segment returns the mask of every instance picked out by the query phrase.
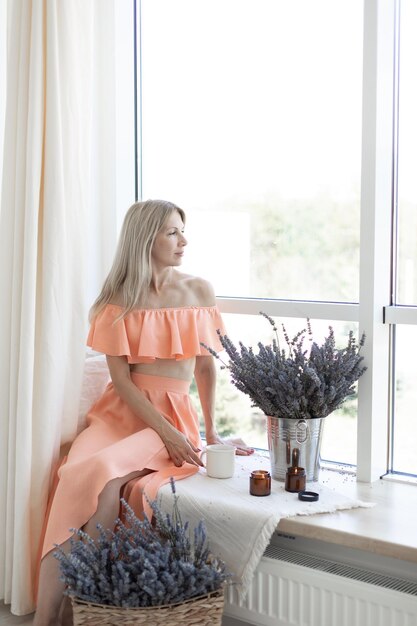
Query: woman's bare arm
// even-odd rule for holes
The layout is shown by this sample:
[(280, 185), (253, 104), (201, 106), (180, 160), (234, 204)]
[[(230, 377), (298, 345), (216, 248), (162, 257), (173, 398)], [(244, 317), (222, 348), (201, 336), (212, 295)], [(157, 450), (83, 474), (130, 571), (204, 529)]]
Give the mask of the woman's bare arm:
[(204, 418), (206, 438), (208, 444), (218, 442), (219, 438), (215, 426), (215, 400), (216, 378), (216, 370), (213, 357), (210, 355), (205, 356), (197, 356), (194, 374)]

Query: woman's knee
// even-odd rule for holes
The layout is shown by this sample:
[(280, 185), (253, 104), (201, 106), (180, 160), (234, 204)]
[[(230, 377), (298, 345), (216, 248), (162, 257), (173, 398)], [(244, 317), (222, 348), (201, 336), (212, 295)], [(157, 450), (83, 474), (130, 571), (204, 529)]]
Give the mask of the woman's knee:
[(101, 492), (99, 498), (101, 500), (109, 498), (114, 499), (114, 498), (119, 499), (120, 492), (123, 486), (135, 478), (139, 478), (149, 473), (152, 470), (144, 470), (134, 471), (124, 476), (115, 478), (107, 482), (107, 483)]

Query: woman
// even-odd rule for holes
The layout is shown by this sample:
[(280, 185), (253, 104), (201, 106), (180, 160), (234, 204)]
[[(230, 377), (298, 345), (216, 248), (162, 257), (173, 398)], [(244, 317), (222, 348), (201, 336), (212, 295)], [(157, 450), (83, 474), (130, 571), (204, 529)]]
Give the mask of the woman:
[[(214, 425), (215, 386), (216, 374), (212, 356), (201, 346), (201, 341), (219, 351), (221, 347), (216, 330), (224, 330), (211, 285), (206, 280), (178, 272), (187, 242), (184, 236), (185, 213), (170, 202), (150, 200), (133, 204), (125, 217), (113, 265), (101, 291), (90, 312), (91, 326), (87, 342), (90, 347), (106, 354), (111, 380), (103, 395), (91, 409), (87, 418), (87, 427), (76, 439), (58, 473), (59, 481), (51, 503), (44, 539), (38, 589), (38, 604), (34, 626), (46, 626), (59, 624), (63, 585), (59, 580), (59, 565), (52, 553), (55, 543), (69, 549), (70, 528), (82, 528), (92, 536), (96, 536), (96, 524), (111, 527), (118, 516), (121, 494), (138, 514), (151, 512), (146, 497), (154, 499), (160, 486), (172, 477), (179, 479), (196, 473), (203, 464), (200, 459), (201, 443), (197, 416), (188, 394), (191, 379), (195, 377), (204, 418), (207, 444), (221, 442)], [(251, 454), (253, 449), (237, 448), (237, 454)]]

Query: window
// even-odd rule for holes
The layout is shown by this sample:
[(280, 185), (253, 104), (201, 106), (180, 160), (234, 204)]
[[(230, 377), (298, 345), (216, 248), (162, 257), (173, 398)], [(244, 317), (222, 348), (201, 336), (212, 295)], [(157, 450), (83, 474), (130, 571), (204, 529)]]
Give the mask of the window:
[(390, 469), (394, 472), (417, 474), (415, 447), (417, 440), (416, 403), (416, 378), (415, 349), (417, 337), (417, 327), (409, 324), (416, 324), (417, 320), (413, 318), (413, 308), (417, 303), (417, 180), (415, 174), (417, 162), (417, 121), (415, 113), (417, 105), (417, 86), (415, 82), (417, 51), (417, 43), (414, 35), (417, 27), (417, 4), (411, 0), (401, 0), (398, 13), (399, 32), (398, 79), (398, 126), (397, 209), (396, 256), (394, 288), (394, 303), (401, 306), (400, 313), (407, 318), (396, 318), (394, 306), (392, 321), (398, 323), (392, 327), (394, 363), (392, 431)]
[[(261, 310), (298, 329), (308, 316), (317, 332), (331, 323), (342, 342), (348, 329), (367, 334), (366, 352), (368, 372), (360, 381), (358, 397), (326, 421), (323, 454), (329, 461), (357, 464), (360, 479), (371, 480), (388, 470), (417, 474), (417, 464), (409, 454), (410, 410), (413, 400), (409, 335), (398, 327), (399, 305), (415, 304), (416, 234), (415, 138), (416, 93), (414, 89), (416, 8), (411, 0), (382, 3), (365, 0), (206, 0), (136, 0), (139, 79), (137, 83), (138, 115), (139, 187), (141, 196), (167, 198), (186, 208), (189, 245), (184, 269), (207, 277), (215, 286), (230, 335), (250, 344), (262, 339), (261, 321), (255, 316)], [(224, 430), (237, 430), (262, 447), (266, 439), (261, 418), (219, 371), (219, 415)], [(398, 168), (398, 270), (394, 280), (391, 271), (393, 232), (393, 150)], [(399, 93), (399, 127), (391, 123), (398, 110), (392, 104)], [(401, 53), (400, 81), (395, 54), (399, 40)], [(392, 405), (395, 409), (388, 440), (388, 410)], [(392, 297), (396, 282), (398, 298)]]
[(415, 36), (417, 25), (417, 4), (411, 0), (401, 0), (400, 25), (399, 72), (398, 171), (398, 284), (396, 303), (404, 305), (417, 305), (417, 179), (416, 174), (417, 152), (417, 87), (415, 79), (417, 52), (417, 42)]
[(396, 330), (395, 354), (396, 370), (395, 388), (396, 386), (394, 422), (392, 445), (392, 467), (393, 471), (413, 474), (417, 474), (416, 463), (417, 423), (416, 416), (417, 408), (417, 365), (413, 348), (417, 343), (417, 326), (399, 325)]
[[(168, 197), (189, 209), (189, 267), (212, 280), (220, 296), (359, 301), (359, 226), (361, 133), (362, 1), (267, 0), (260, 3), (255, 0), (176, 0), (142, 0), (142, 59), (142, 185), (144, 197)], [(241, 268), (237, 281), (235, 267)]]

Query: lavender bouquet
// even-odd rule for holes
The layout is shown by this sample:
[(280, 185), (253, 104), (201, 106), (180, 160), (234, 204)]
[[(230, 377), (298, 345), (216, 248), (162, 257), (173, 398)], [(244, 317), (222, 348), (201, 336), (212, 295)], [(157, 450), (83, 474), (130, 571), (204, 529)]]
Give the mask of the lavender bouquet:
[(75, 536), (71, 540), (71, 549), (67, 555), (58, 545), (54, 554), (60, 563), (61, 578), (66, 584), (66, 594), (83, 601), (119, 607), (149, 607), (172, 604), (220, 590), (230, 575), (226, 573), (224, 563), (209, 552), (204, 522), (195, 527), (192, 541), (187, 523), (183, 524), (179, 511), (174, 482), (171, 478), (174, 502), (172, 515), (164, 514), (156, 501), (151, 503), (154, 521), (147, 519), (139, 520), (125, 501), (121, 499), (126, 521), (116, 520), (114, 531), (98, 526), (100, 536), (95, 540), (81, 530), (73, 530)]
[[(359, 353), (365, 341), (364, 333), (358, 344), (350, 330), (347, 345), (341, 349), (336, 347), (333, 327), (329, 326), (329, 333), (321, 346), (314, 341), (310, 322), (307, 318), (307, 326), (290, 339), (284, 325), (282, 325), (285, 348), (281, 348), (277, 328), (273, 319), (264, 313), (260, 312), (270, 323), (275, 334), (271, 346), (258, 343), (259, 353), (239, 342), (239, 350), (228, 337), (218, 332), (221, 343), (229, 358), (228, 364), (224, 362), (215, 351), (208, 346), (203, 345), (214, 356), (222, 362), (224, 368), (229, 370), (232, 382), (236, 388), (250, 397), (253, 405), (261, 409), (265, 415), (284, 418), (299, 419), (320, 418), (325, 417), (338, 408), (347, 398), (355, 393), (355, 383), (367, 368), (362, 365), (363, 356)], [(310, 345), (308, 349), (303, 345), (307, 335)]]

